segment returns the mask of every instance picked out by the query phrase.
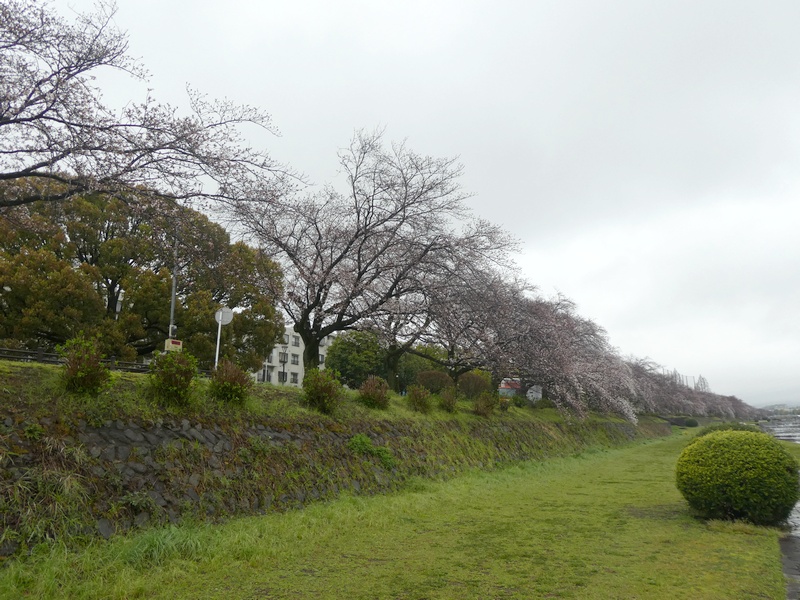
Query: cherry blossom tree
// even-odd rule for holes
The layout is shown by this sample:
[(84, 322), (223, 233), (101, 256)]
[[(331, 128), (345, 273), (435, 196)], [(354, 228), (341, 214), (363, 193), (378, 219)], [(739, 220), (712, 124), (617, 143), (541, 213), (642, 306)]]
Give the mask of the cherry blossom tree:
[(282, 307), (305, 343), (304, 360), (307, 369), (318, 366), (319, 341), (334, 332), (357, 328), (373, 318), (406, 319), (406, 311), (418, 311), (426, 304), (430, 285), (455, 263), (452, 257), (469, 249), (473, 256), (502, 254), (509, 244), (497, 244), (499, 228), (471, 218), (458, 180), (463, 170), (454, 159), (418, 155), (401, 143), (385, 147), (381, 132), (368, 133), (360, 130), (338, 158), (345, 180), (342, 192), (330, 186), (320, 192), (300, 198), (290, 195), (255, 199), (232, 207), (231, 217), (281, 266), (285, 277)]
[(268, 114), (258, 109), (225, 101), (213, 101), (194, 91), (189, 92), (190, 113), (185, 115), (147, 95), (142, 102), (130, 102), (118, 111), (106, 106), (94, 81), (96, 74), (109, 70), (124, 73), (135, 79), (144, 80), (145, 69), (129, 57), (127, 36), (113, 25), (114, 3), (101, 0), (92, 13), (80, 14), (71, 22), (61, 17), (49, 3), (36, 0), (0, 0), (0, 185), (0, 209), (41, 200), (55, 201), (96, 192), (122, 194), (135, 190), (140, 196), (145, 190), (169, 199), (209, 198), (232, 203), (257, 187), (261, 193), (276, 193), (287, 182), (287, 172), (264, 152), (251, 149), (243, 140), (242, 127), (253, 126), (275, 133)]

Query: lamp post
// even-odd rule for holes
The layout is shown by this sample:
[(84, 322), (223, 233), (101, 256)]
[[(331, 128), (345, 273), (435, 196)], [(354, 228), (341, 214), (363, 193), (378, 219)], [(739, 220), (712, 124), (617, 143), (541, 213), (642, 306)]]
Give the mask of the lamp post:
[(283, 344), (281, 353), (278, 361), (282, 364), (282, 384), (286, 386), (286, 364), (288, 361), (288, 346)]

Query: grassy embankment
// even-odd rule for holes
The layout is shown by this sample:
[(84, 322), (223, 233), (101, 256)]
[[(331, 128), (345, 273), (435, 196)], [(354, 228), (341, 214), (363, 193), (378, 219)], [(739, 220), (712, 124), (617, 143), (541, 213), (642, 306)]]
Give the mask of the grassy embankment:
[(221, 525), (195, 525), (153, 530), (91, 546), (79, 553), (52, 551), (9, 565), (0, 574), (0, 597), (103, 598), (575, 598), (676, 599), (785, 598), (776, 530), (732, 523), (704, 522), (693, 518), (674, 486), (674, 465), (686, 437), (675, 437), (536, 463), (531, 462), (493, 472), (476, 472), (445, 482), (417, 481), (396, 495), (373, 497), (346, 497), (291, 513), (238, 519)]
[[(79, 552), (54, 546), (36, 546), (32, 556), (8, 562), (0, 572), (0, 598), (450, 598), (784, 598), (776, 531), (739, 524), (704, 523), (693, 518), (674, 487), (674, 465), (685, 438), (675, 437), (613, 449), (598, 447), (578, 455), (527, 463), (487, 473), (475, 471), (443, 483), (411, 478), (397, 494), (367, 498), (347, 496), (288, 513), (235, 519), (223, 524), (187, 524), (153, 529), (90, 544)], [(149, 400), (141, 377), (115, 374), (114, 387), (96, 400), (66, 396), (58, 391), (57, 372), (51, 368), (0, 363), (0, 402), (16, 421), (66, 413), (97, 421), (110, 418), (156, 419), (164, 411)], [(231, 410), (205, 400), (200, 388), (191, 406), (170, 416), (246, 422), (258, 417), (308, 416), (293, 394), (280, 396), (268, 387), (259, 388), (243, 410)], [(513, 409), (497, 420), (560, 421), (554, 412)], [(419, 419), (396, 398), (380, 419)], [(337, 419), (374, 419), (374, 412), (348, 402)], [(464, 403), (455, 417), (436, 411), (424, 419), (475, 420)]]

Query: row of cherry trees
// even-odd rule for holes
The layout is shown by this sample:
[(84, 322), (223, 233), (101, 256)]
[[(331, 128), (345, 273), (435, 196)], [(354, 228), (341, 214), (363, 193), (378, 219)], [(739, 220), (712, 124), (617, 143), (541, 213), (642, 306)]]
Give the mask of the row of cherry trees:
[(403, 144), (385, 145), (380, 132), (358, 132), (339, 156), (344, 182), (309, 195), (264, 195), (229, 205), (229, 217), (265, 252), (281, 265), (286, 293), (281, 297), (282, 308), (305, 343), (305, 368), (318, 367), (319, 341), (337, 332), (363, 328), (377, 334), (385, 351), (386, 372), (393, 383), (401, 357), (424, 346), (429, 359), (431, 346), (443, 350), (435, 359), (455, 378), (475, 368), (489, 371), (497, 382), (506, 377), (518, 378), (524, 386), (540, 385), (557, 406), (581, 415), (592, 410), (619, 414), (634, 421), (641, 412), (709, 414), (731, 417), (748, 417), (752, 410), (740, 401), (689, 388), (660, 373), (660, 368), (646, 361), (624, 360), (610, 344), (603, 328), (576, 313), (575, 305), (567, 298), (543, 299), (519, 274), (510, 259), (517, 245), (499, 226), (474, 217), (466, 205), (467, 196), (459, 186), (461, 167), (453, 160), (418, 155)]

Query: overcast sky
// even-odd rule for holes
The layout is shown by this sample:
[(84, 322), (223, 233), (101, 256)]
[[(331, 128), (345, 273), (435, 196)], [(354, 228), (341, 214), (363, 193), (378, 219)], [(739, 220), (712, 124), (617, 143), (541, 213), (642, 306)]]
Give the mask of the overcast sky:
[[(460, 157), (466, 171), (462, 181), (475, 212), (505, 226), (524, 246), (518, 264), (545, 297), (560, 292), (577, 302), (580, 313), (603, 325), (621, 354), (647, 357), (689, 376), (704, 375), (715, 393), (733, 394), (753, 405), (800, 401), (800, 4), (795, 0), (702, 0), (354, 1), (120, 0), (115, 24), (129, 32), (131, 52), (150, 70), (149, 86), (158, 100), (186, 107), (186, 84), (215, 97), (258, 106), (271, 113), (281, 138), (252, 132), (252, 142), (320, 184), (337, 179), (336, 151), (348, 143), (355, 129), (385, 127), (387, 139), (403, 140), (419, 154)], [(107, 103), (116, 105), (130, 93), (127, 82), (105, 81)], [(58, 0), (62, 12), (90, 7), (89, 0)]]

